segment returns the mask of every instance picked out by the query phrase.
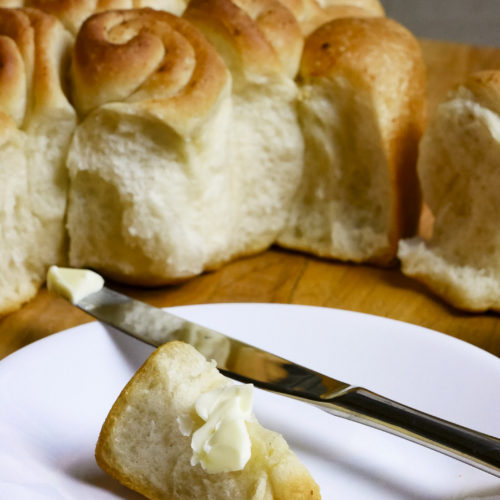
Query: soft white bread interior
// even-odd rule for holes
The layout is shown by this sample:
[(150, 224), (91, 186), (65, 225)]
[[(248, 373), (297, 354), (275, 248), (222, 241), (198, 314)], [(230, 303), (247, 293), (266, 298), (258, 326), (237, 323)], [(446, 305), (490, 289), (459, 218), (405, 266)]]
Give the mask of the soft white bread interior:
[(415, 233), (420, 209), (420, 198), (415, 169), (418, 143), (425, 123), (425, 69), (419, 44), (410, 32), (393, 20), (375, 16), (371, 18), (342, 18), (323, 25), (306, 39), (299, 76), (301, 94), (299, 116), (305, 141), (305, 163), (300, 187), (296, 195), (285, 227), (278, 239), (279, 245), (345, 261), (368, 262), (384, 265), (394, 262), (399, 237)]
[[(32, 246), (31, 239), (33, 232), (33, 217), (31, 213), (28, 191), (28, 175), (24, 150), (26, 142), (25, 134), (18, 129), (14, 121), (7, 115), (0, 113), (0, 266), (0, 314), (5, 314), (18, 308), (23, 303), (35, 295), (41, 283), (40, 277), (29, 268), (28, 263)], [(4, 41), (0, 36), (0, 60), (4, 61)]]
[(439, 106), (421, 142), (418, 168), (424, 199), (434, 216), (432, 236), (428, 242), (417, 239), (401, 240), (398, 255), (402, 262), (402, 272), (423, 282), (446, 301), (459, 308), (472, 311), (500, 310), (500, 232), (498, 225), (500, 178), (500, 71), (487, 71), (471, 75), (465, 83), (450, 93)]
[(73, 101), (83, 118), (75, 133), (68, 158), (71, 183), (69, 195), (68, 224), (70, 239), (69, 259), (72, 266), (94, 268), (103, 274), (128, 283), (158, 285), (193, 276), (228, 259), (228, 238), (232, 228), (231, 215), (233, 191), (225, 160), (230, 111), (230, 75), (216, 51), (190, 23), (170, 14), (149, 9), (136, 9), (97, 14), (85, 22), (76, 40), (71, 76)]
[(73, 39), (56, 18), (35, 9), (0, 9), (0, 55), (2, 63), (0, 69), (0, 111), (2, 115), (2, 161), (0, 165), (3, 181), (1, 186), (2, 252), (0, 260), (0, 294), (10, 298), (0, 299), (0, 313), (12, 310), (31, 298), (43, 283), (49, 265), (66, 263), (67, 241), (64, 225), (68, 179), (65, 162), (69, 141), (76, 124), (76, 114), (62, 89)]
[(237, 222), (233, 230), (230, 246), (232, 256), (246, 255), (266, 249), (273, 243), (284, 222), (293, 196), (297, 188), (302, 167), (303, 143), (296, 112), (297, 89), (294, 79), (297, 72), (303, 45), (303, 37), (298, 23), (290, 11), (276, 0), (236, 0), (192, 0), (183, 16), (197, 26), (220, 53), (231, 72), (233, 80), (232, 102), (233, 106), (231, 125), (228, 136), (228, 172), (234, 176), (235, 204), (232, 210)]
[(319, 489), (307, 470), (289, 448), (282, 436), (264, 428), (255, 419), (247, 424), (251, 445), (251, 457), (242, 471), (209, 474), (200, 465), (192, 466), (190, 462), (192, 454), (191, 438), (181, 431), (180, 422), (187, 416), (196, 419), (194, 406), (200, 395), (220, 386), (232, 383), (191, 346), (178, 342), (171, 342), (156, 350), (128, 383), (114, 404), (102, 428), (96, 448), (96, 458), (100, 466), (123, 484), (151, 499), (228, 499), (274, 499), (291, 500), (320, 498)]

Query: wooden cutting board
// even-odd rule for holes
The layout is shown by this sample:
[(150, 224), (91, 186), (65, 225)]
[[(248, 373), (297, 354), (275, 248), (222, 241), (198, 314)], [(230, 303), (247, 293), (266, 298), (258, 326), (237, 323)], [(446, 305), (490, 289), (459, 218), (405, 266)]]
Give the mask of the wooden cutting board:
[[(352, 310), (396, 319), (427, 327), (459, 338), (500, 356), (500, 315), (491, 313), (474, 315), (455, 310), (431, 294), (421, 285), (402, 275), (398, 269), (383, 269), (362, 265), (353, 265), (319, 259), (274, 248), (257, 256), (236, 261), (215, 272), (202, 275), (183, 284), (154, 290), (142, 290), (134, 288), (123, 288), (127, 293), (158, 306), (227, 302), (269, 302), (314, 305)], [(35, 299), (18, 311), (0, 320), (0, 358), (32, 342), (55, 332), (90, 321), (90, 318), (67, 303), (42, 289)], [(469, 72), (500, 67), (500, 49), (421, 40), (428, 71), (428, 92), (430, 113), (453, 85), (461, 82)]]

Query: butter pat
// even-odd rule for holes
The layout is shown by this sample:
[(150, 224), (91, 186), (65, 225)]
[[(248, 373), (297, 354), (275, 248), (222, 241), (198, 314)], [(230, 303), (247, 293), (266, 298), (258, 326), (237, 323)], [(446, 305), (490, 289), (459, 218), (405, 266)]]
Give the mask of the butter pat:
[(205, 422), (192, 436), (191, 446), (193, 451), (191, 462), (193, 466), (199, 464), (209, 473), (218, 473), (242, 470), (250, 458), (251, 454), (251, 443), (246, 424), (252, 418), (253, 388), (251, 384), (220, 387), (202, 395), (196, 403), (195, 408), (197, 413)]
[(105, 280), (98, 274), (92, 271), (84, 269), (68, 268), (54, 266), (50, 266), (47, 276), (47, 288), (51, 291), (65, 298), (75, 304), (85, 297), (102, 289)]

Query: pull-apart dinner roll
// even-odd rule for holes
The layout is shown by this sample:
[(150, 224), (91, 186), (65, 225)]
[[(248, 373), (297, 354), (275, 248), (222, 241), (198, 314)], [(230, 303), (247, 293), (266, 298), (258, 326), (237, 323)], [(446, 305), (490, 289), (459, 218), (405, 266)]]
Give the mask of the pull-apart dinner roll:
[(164, 345), (156, 350), (128, 383), (114, 404), (102, 428), (96, 448), (96, 458), (99, 465), (123, 484), (152, 500), (168, 499), (187, 500), (199, 499), (236, 500), (316, 500), (320, 498), (319, 488), (306, 468), (291, 450), (282, 436), (261, 426), (253, 415), (244, 423), (250, 439), (251, 453), (248, 461), (241, 470), (207, 472), (200, 464), (192, 465), (191, 435), (184, 429), (187, 421), (197, 426), (203, 422), (196, 412), (196, 407), (202, 395), (214, 390), (230, 387), (233, 383), (225, 377), (193, 347), (179, 342), (173, 342)]
[(109, 10), (142, 8), (149, 7), (179, 15), (183, 12), (187, 4), (187, 0), (0, 0), (0, 7), (29, 7), (36, 8), (57, 17), (72, 34), (76, 35), (85, 20), (93, 14)]
[(232, 229), (231, 212), (234, 205), (229, 199), (233, 192), (225, 161), (227, 132), (230, 116), (230, 75), (215, 50), (190, 23), (168, 13), (146, 9), (112, 11), (92, 16), (82, 27), (76, 41), (71, 73), (73, 101), (84, 120), (77, 128), (68, 157), (71, 185), (69, 194), (68, 225), (70, 237), (70, 264), (77, 267), (93, 267), (108, 276), (130, 283), (157, 285), (192, 276), (227, 259), (228, 239)]
[(66, 204), (67, 177), (65, 163), (68, 144), (76, 122), (75, 113), (63, 91), (63, 75), (68, 62), (72, 39), (57, 19), (34, 9), (0, 9), (0, 180), (0, 229), (1, 233), (0, 258), (0, 313), (13, 310), (32, 297), (43, 282), (49, 265), (56, 263), (64, 263), (66, 258), (66, 242), (64, 224)]
[(264, 249), (272, 244), (284, 223), (292, 198), (297, 188), (303, 161), (303, 142), (296, 114), (297, 87), (294, 80), (298, 67), (303, 44), (303, 38), (298, 24), (291, 12), (276, 0), (192, 0), (183, 15), (201, 30), (222, 56), (233, 77), (233, 113), (228, 139), (228, 167), (235, 177), (235, 205), (232, 210), (236, 215), (238, 223), (232, 235), (231, 255), (250, 254)]
[(425, 117), (425, 70), (418, 41), (404, 28), (388, 18), (347, 18), (333, 21), (316, 30), (307, 38), (299, 74), (301, 93), (299, 115), (305, 140), (305, 162), (303, 176), (285, 228), (278, 239), (280, 245), (322, 256), (357, 262), (365, 261), (385, 265), (394, 261), (399, 238), (406, 234), (414, 234), (420, 210), (420, 200), (415, 168), (418, 142), (421, 136)]
[(456, 307), (471, 311), (500, 310), (500, 231), (498, 225), (500, 178), (500, 71), (488, 71), (471, 75), (464, 84), (453, 90), (439, 106), (421, 142), (418, 169), (424, 198), (434, 217), (432, 236), (427, 242), (417, 238), (401, 241), (398, 255), (401, 259), (403, 272), (423, 282), (444, 299)]

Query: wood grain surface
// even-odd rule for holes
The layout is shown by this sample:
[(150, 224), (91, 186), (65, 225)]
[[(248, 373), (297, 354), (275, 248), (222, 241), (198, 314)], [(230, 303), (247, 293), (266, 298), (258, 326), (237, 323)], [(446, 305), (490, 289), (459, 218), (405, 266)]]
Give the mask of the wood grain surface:
[[(208, 303), (241, 302), (263, 302), (313, 305), (357, 311), (400, 320), (430, 328), (456, 337), (500, 356), (500, 315), (491, 313), (474, 315), (455, 310), (431, 294), (421, 285), (402, 275), (398, 269), (381, 269), (364, 265), (354, 265), (319, 259), (298, 253), (273, 248), (256, 256), (236, 261), (215, 272), (204, 274), (179, 285), (150, 290), (119, 287), (123, 291), (157, 306), (166, 306)], [(43, 288), (34, 299), (18, 311), (0, 320), (0, 358), (30, 343), (53, 333), (90, 321), (89, 317)], [(500, 68), (500, 49), (478, 47), (423, 40), (421, 42), (428, 71), (428, 93), (430, 113), (451, 87), (461, 82), (469, 72), (483, 69)]]

